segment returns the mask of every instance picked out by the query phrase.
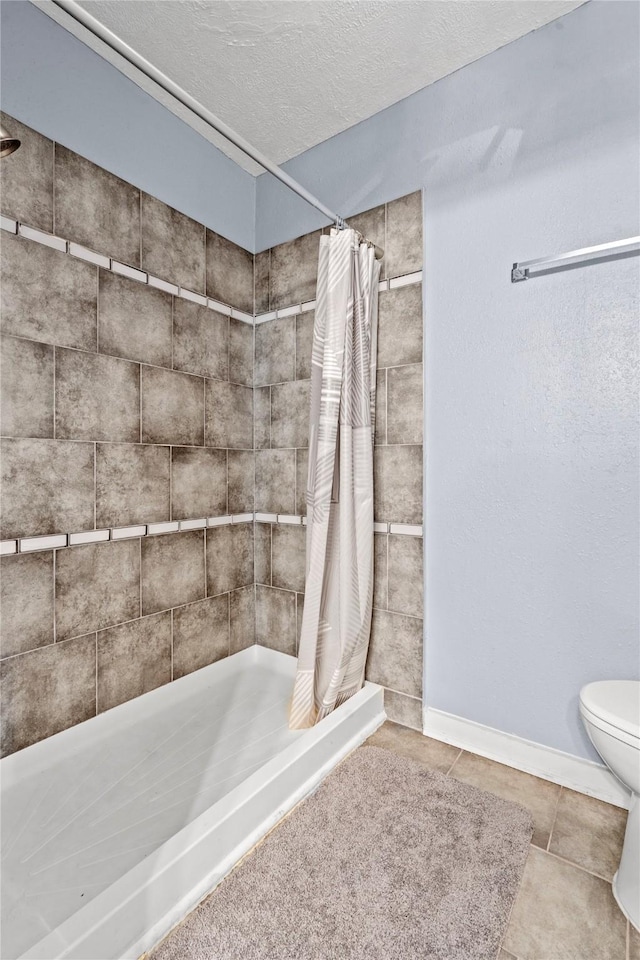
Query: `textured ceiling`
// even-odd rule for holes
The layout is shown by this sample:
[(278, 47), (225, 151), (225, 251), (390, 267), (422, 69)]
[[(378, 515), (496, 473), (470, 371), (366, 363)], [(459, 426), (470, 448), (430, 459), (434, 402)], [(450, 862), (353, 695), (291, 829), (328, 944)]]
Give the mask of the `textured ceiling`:
[[(83, 7), (204, 105), (276, 162), (283, 162), (467, 64), (581, 5), (581, 0), (335, 0), (82, 0)], [(110, 53), (108, 58), (252, 173), (262, 172), (203, 124)], [(36, 0), (38, 6), (67, 26), (70, 19), (47, 0)], [(104, 46), (76, 24), (72, 30), (97, 50), (104, 51)]]

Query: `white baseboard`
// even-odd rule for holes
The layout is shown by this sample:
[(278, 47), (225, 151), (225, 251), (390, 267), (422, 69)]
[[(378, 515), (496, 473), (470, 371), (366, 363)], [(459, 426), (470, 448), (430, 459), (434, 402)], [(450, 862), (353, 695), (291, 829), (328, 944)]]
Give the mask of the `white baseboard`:
[(427, 736), (440, 740), (474, 753), (625, 809), (629, 808), (630, 794), (605, 766), (511, 734), (426, 706), (423, 712), (423, 733)]

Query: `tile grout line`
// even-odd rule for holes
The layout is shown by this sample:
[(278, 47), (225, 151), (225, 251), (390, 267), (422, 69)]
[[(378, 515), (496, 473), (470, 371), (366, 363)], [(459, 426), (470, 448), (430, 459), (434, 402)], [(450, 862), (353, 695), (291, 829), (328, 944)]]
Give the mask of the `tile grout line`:
[(52, 435), (52, 439), (57, 439), (56, 435), (57, 431), (56, 426), (56, 412), (57, 408), (56, 399), (56, 375), (57, 355), (56, 351), (57, 349), (56, 345), (52, 345), (53, 355), (53, 396), (52, 401), (53, 412)]
[(93, 441), (93, 484), (94, 488), (93, 493), (93, 508), (94, 530), (98, 529), (97, 526), (97, 441)]
[(170, 679), (172, 683), (175, 678), (174, 675), (174, 608), (171, 608), (170, 627)]
[(52, 234), (56, 235), (56, 142), (54, 139), (52, 142)]
[(140, 268), (143, 269), (143, 252), (142, 229), (143, 216), (142, 209), (142, 203), (143, 191), (139, 189), (139, 209), (138, 214), (139, 220), (139, 224), (138, 228), (139, 232), (139, 258)]
[(630, 949), (631, 945), (630, 941), (631, 939), (630, 926), (630, 922), (627, 917), (626, 933), (625, 946), (625, 956), (626, 960), (631, 960), (630, 955)]
[[(126, 357), (100, 350), (99, 345), (99, 336), (97, 337), (98, 345), (97, 350), (88, 350), (82, 347), (57, 343), (47, 340), (40, 340), (8, 332), (3, 334), (6, 338), (54, 347), (93, 357), (97, 355), (121, 361), (125, 363), (138, 364), (142, 366), (167, 372), (182, 374), (195, 378), (220, 383), (228, 383), (232, 385), (249, 387), (253, 389), (262, 389), (267, 387), (280, 386), (295, 383), (311, 383), (311, 378), (307, 377), (296, 380), (286, 380), (257, 384), (253, 386), (237, 380), (228, 380), (217, 377), (195, 373), (191, 371), (151, 362), (133, 357)], [(384, 372), (395, 369), (422, 366), (422, 361), (414, 361), (404, 364), (394, 364), (387, 367), (377, 367), (378, 372)], [(388, 444), (392, 446), (412, 446), (421, 445), (421, 442), (411, 444)], [(388, 445), (384, 443), (376, 446)]]
[(53, 643), (57, 643), (57, 627), (56, 604), (56, 557), (57, 551), (53, 549), (52, 566), (52, 583), (51, 587), (53, 596), (53, 601), (52, 605), (53, 611)]
[(452, 774), (453, 769), (460, 758), (465, 751), (461, 748), (452, 763), (448, 770), (446, 775), (448, 776)]
[(545, 850), (550, 853), (550, 846), (557, 818), (557, 814), (561, 795), (563, 788), (561, 785), (557, 793), (556, 801), (554, 807), (554, 812), (548, 839), (547, 844)]
[(530, 845), (533, 846), (543, 854), (580, 871), (605, 883), (611, 888), (612, 880), (585, 867), (579, 863), (563, 857), (558, 854), (532, 844)]

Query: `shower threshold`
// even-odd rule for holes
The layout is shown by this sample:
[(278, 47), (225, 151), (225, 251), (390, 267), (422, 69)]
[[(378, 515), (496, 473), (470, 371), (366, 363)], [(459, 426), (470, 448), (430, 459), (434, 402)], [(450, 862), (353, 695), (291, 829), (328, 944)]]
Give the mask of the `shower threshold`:
[(371, 683), (311, 730), (289, 731), (287, 717), (296, 659), (260, 646), (252, 647), (130, 701), (0, 761), (2, 829), (2, 958), (11, 960), (136, 960), (178, 923), (291, 808), (319, 785), (328, 772), (383, 722), (383, 689)]

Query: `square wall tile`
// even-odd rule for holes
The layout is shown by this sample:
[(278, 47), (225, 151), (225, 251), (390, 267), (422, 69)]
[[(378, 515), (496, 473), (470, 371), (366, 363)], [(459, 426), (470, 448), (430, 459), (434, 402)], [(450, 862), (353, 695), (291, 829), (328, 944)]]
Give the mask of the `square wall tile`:
[(273, 385), (271, 389), (271, 448), (307, 447), (309, 440), (310, 400), (311, 392), (311, 380), (300, 380), (292, 382)]
[(422, 284), (418, 283), (380, 293), (379, 298), (379, 311), (377, 357), (377, 367), (382, 368), (422, 362), (423, 337)]
[(62, 533), (71, 530), (93, 529), (94, 525), (94, 445), (89, 443), (34, 439), (6, 439), (1, 442), (2, 479), (1, 504), (3, 538)]
[(255, 504), (255, 511), (290, 514), (295, 513), (295, 462), (296, 454), (295, 450), (257, 450), (256, 455)]
[(423, 538), (403, 535), (388, 535), (388, 610), (419, 617), (423, 617), (423, 598), (424, 590), (423, 567)]
[(375, 423), (374, 442), (377, 444), (387, 444), (387, 371), (384, 369), (378, 369), (376, 373), (375, 417)]
[(229, 360), (229, 318), (204, 306), (176, 297), (174, 301), (173, 336), (173, 368), (198, 375), (224, 380), (228, 380)]
[(204, 530), (195, 530), (182, 533), (149, 537), (145, 538), (141, 541), (142, 565), (141, 580), (142, 584), (142, 612), (144, 616), (163, 610), (202, 599), (206, 596), (205, 587), (205, 575)]
[(54, 639), (53, 551), (28, 555), (18, 555), (0, 558), (0, 657), (8, 657), (52, 643)]
[(423, 660), (422, 656), (423, 636), (423, 620), (374, 609), (373, 613), (370, 644), (366, 670), (366, 679), (401, 693), (420, 698), (422, 694), (422, 680)]
[(206, 530), (207, 595), (213, 596), (228, 592), (252, 584), (254, 580), (253, 565), (253, 524), (249, 523), (213, 527)]
[(303, 526), (283, 525), (274, 525), (272, 532), (272, 586), (303, 593), (305, 589), (306, 555), (306, 536), (307, 528)]
[(53, 232), (53, 172), (54, 146), (52, 141), (6, 114), (2, 112), (0, 118), (2, 127), (21, 142), (20, 151), (4, 158), (0, 168), (0, 192), (2, 196), (2, 214), (49, 233)]
[(264, 322), (255, 326), (255, 364), (254, 381), (256, 385), (262, 385), (295, 380), (296, 339), (295, 330), (296, 318), (293, 316)]
[(173, 679), (179, 678), (228, 656), (230, 632), (229, 593), (192, 603), (173, 610)]
[(205, 437), (207, 446), (241, 449), (253, 449), (253, 392), (250, 387), (238, 384), (211, 380), (206, 380), (206, 416)]
[(387, 444), (421, 444), (423, 440), (423, 367), (421, 363), (406, 366), (389, 368), (386, 372), (387, 388)]
[(308, 448), (300, 448), (296, 450), (296, 496), (294, 514), (302, 516), (307, 516), (307, 499), (308, 471), (308, 461), (309, 453)]
[(99, 351), (103, 353), (162, 366), (172, 366), (172, 298), (170, 294), (107, 271), (99, 270)]
[(270, 250), (266, 250), (254, 255), (254, 310), (255, 314), (259, 314), (269, 312), (269, 282), (270, 260)]
[(5, 756), (55, 734), (95, 715), (96, 711), (96, 637), (91, 636), (54, 644), (0, 662), (0, 684), (3, 706), (3, 715), (1, 752)]
[(196, 292), (205, 293), (205, 227), (153, 197), (142, 192), (141, 205), (142, 269), (152, 274)]
[(2, 256), (0, 261), (1, 295), (0, 323), (3, 332), (24, 338), (94, 351), (96, 347), (97, 289), (97, 268), (44, 245), (2, 232)]
[(272, 248), (270, 268), (270, 309), (277, 309), (315, 299), (316, 291), (320, 231), (315, 231)]
[(391, 721), (418, 731), (422, 733), (422, 703), (421, 699), (412, 697), (386, 689), (384, 692), (384, 705), (387, 716)]
[(292, 656), (296, 656), (297, 635), (296, 612), (296, 593), (258, 584), (256, 588), (256, 643)]
[(204, 379), (184, 373), (146, 366), (142, 366), (142, 442), (154, 444), (204, 445)]
[(171, 495), (172, 499), (172, 519), (192, 519), (204, 517), (227, 515), (227, 451), (193, 447), (172, 447)]
[(251, 315), (253, 311), (253, 255), (234, 243), (207, 229), (206, 234), (206, 277), (207, 295), (211, 298), (232, 306)]
[(230, 655), (254, 645), (255, 640), (255, 587), (251, 585), (233, 591), (230, 595)]
[(56, 438), (62, 439), (136, 442), (140, 441), (140, 364), (108, 356), (57, 348), (56, 355), (55, 401), (56, 405), (55, 420)]
[(268, 449), (270, 446), (271, 406), (271, 386), (254, 388), (254, 443), (256, 449)]
[(32, 341), (3, 336), (0, 340), (0, 419), (2, 436), (14, 437), (53, 438), (54, 347)]
[(171, 610), (158, 614), (106, 629), (98, 634), (97, 643), (97, 709), (100, 713), (171, 681)]
[(374, 512), (376, 520), (401, 523), (418, 524), (422, 523), (423, 509), (422, 505), (423, 487), (422, 477), (423, 463), (423, 455), (422, 446), (379, 446), (374, 449)]
[(385, 534), (374, 534), (374, 578), (373, 607), (385, 610), (388, 608), (388, 536)]
[(255, 582), (266, 585), (271, 585), (271, 559), (272, 537), (272, 525), (269, 523), (256, 523), (254, 530), (254, 572)]
[(295, 317), (296, 327), (296, 365), (295, 374), (297, 380), (311, 379), (313, 336), (315, 317), (315, 311), (311, 310), (300, 314)]
[(387, 222), (385, 256), (386, 277), (394, 277), (414, 272), (422, 269), (423, 262), (422, 203), (422, 191), (417, 191), (387, 204)]
[(86, 634), (140, 616), (140, 544), (138, 540), (89, 544), (58, 551), (56, 555), (55, 585), (56, 623), (56, 637), (58, 641)]
[(253, 382), (253, 347), (254, 329), (252, 325), (234, 318), (229, 318), (229, 380), (235, 382), (251, 386)]
[(96, 451), (96, 524), (99, 528), (170, 520), (170, 447), (133, 444), (98, 444)]
[(55, 233), (113, 258), (134, 266), (140, 266), (140, 191), (128, 183), (56, 142), (54, 183), (55, 195)]
[(228, 464), (228, 514), (239, 514), (254, 511), (254, 491), (255, 455), (253, 451), (235, 450), (227, 450)]

